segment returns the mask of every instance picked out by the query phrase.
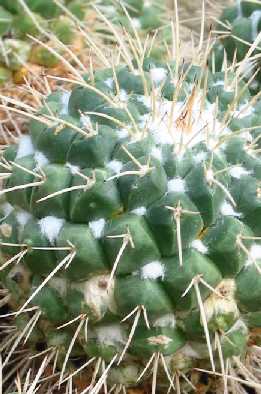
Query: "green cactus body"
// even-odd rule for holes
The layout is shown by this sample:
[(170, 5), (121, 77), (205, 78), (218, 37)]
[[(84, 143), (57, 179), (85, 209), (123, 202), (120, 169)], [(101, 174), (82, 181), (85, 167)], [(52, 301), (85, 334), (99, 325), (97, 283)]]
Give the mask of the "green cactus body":
[[(249, 51), (251, 46), (257, 38), (261, 30), (261, 7), (259, 2), (255, 2), (238, 0), (236, 5), (229, 8), (226, 8), (220, 18), (220, 24), (218, 24), (218, 28), (223, 31), (227, 32), (219, 42), (215, 44), (212, 53), (210, 60), (210, 64), (215, 64), (215, 70), (221, 70), (225, 51), (229, 62), (232, 62), (235, 56), (237, 61), (242, 61), (246, 56)], [(250, 85), (251, 90), (255, 93), (259, 92), (261, 79), (260, 66), (260, 60), (255, 61), (250, 59), (244, 61), (244, 66), (241, 71), (247, 80), (253, 73), (257, 71), (256, 77)], [(252, 52), (251, 57), (260, 54), (261, 49), (258, 41), (256, 47)]]
[[(94, 74), (94, 79), (86, 79), (87, 86), (76, 87), (71, 91), (57, 92), (46, 99), (46, 105), (39, 113), (44, 117), (49, 107), (57, 118), (52, 126), (33, 119), (29, 128), (30, 134), (22, 137), (16, 147), (9, 147), (3, 155), (10, 165), (2, 193), (5, 199), (1, 207), (0, 241), (6, 258), (21, 259), (17, 267), (23, 267), (28, 279), (25, 286), (15, 282), (12, 264), (7, 265), (3, 281), (15, 298), (18, 309), (34, 305), (41, 314), (37, 328), (46, 323), (46, 330), (42, 330), (47, 346), (54, 346), (65, 354), (69, 339), (78, 329), (70, 360), (76, 354), (86, 360), (93, 357), (109, 364), (108, 381), (110, 385), (136, 386), (137, 378), (148, 362), (163, 363), (158, 372), (159, 387), (169, 384), (168, 379), (177, 369), (185, 373), (202, 364), (209, 368), (220, 361), (214, 342), (218, 337), (224, 359), (244, 358), (251, 329), (260, 327), (261, 278), (260, 274), (261, 248), (259, 243), (261, 210), (260, 191), (260, 157), (251, 143), (260, 135), (260, 131), (253, 136), (248, 132), (237, 133), (236, 120), (251, 125), (256, 117), (261, 118), (260, 104), (254, 104), (248, 109), (249, 93), (246, 87), (239, 101), (233, 99), (237, 91), (231, 76), (220, 73), (209, 76), (205, 94), (199, 82), (205, 71), (193, 66), (187, 73), (179, 94), (174, 80), (175, 64), (170, 67), (150, 59), (145, 59), (143, 72), (135, 66), (101, 71)], [(222, 124), (228, 106), (233, 101), (233, 121), (224, 128)], [(170, 89), (177, 99), (173, 110)], [(82, 327), (88, 324), (87, 338)], [(54, 327), (64, 324), (57, 332)], [(185, 65), (180, 72), (187, 70)]]
[[(67, 16), (62, 9), (52, 0), (27, 0), (23, 3), (18, 0), (8, 1), (2, 0), (0, 3), (0, 36), (3, 42), (0, 51), (0, 79), (1, 83), (5, 83), (11, 79), (10, 72), (22, 69), (26, 70), (27, 63), (30, 62), (46, 67), (54, 67), (58, 65), (60, 60), (56, 55), (47, 48), (39, 44), (35, 44), (30, 38), (30, 35), (41, 41), (46, 43), (46, 34), (52, 35), (66, 45), (72, 44), (76, 38), (76, 24), (72, 18), (79, 18), (79, 20), (83, 20), (86, 14), (88, 4), (81, 1), (69, 1), (66, 5), (68, 8), (68, 12), (72, 14), (72, 17)], [(55, 40), (48, 39), (47, 45), (57, 52), (62, 54), (64, 52)]]

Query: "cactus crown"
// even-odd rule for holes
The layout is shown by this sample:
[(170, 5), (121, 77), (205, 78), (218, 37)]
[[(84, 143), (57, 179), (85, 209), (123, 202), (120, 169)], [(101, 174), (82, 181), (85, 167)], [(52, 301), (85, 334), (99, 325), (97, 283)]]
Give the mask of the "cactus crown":
[[(50, 95), (38, 115), (32, 117), (28, 135), (21, 137), (19, 144), (8, 147), (3, 153), (1, 162), (4, 187), (2, 191), (1, 245), (5, 258), (1, 266), (2, 281), (8, 289), (22, 329), (22, 335), (34, 348), (40, 341), (52, 354), (60, 371), (60, 385), (76, 372), (75, 358), (82, 360), (81, 367), (96, 364), (91, 385), (93, 394), (98, 392), (106, 381), (110, 387), (126, 387), (139, 385), (150, 376), (149, 367), (153, 365), (152, 392), (156, 393), (156, 378), (162, 392), (173, 385), (172, 375), (184, 378), (185, 385), (191, 385), (187, 378), (196, 366), (224, 374), (225, 363), (233, 369), (235, 356), (246, 357), (248, 342), (254, 328), (260, 327), (261, 265), (260, 228), (261, 194), (260, 126), (261, 110), (260, 102), (250, 96), (247, 85), (239, 80), (237, 73), (221, 72), (212, 74), (205, 66), (181, 65), (177, 62), (160, 63), (148, 57), (131, 60), (128, 53), (124, 53), (125, 65), (118, 65), (86, 75), (71, 91), (59, 91)], [(25, 315), (28, 308), (33, 310), (33, 315)], [(6, 366), (10, 356), (3, 361)]]

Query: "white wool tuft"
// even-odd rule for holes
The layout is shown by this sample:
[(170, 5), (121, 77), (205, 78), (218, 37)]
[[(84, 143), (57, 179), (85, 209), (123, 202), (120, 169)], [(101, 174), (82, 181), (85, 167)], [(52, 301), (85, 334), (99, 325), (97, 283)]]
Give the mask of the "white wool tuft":
[[(224, 86), (224, 80), (219, 80), (217, 81), (212, 85), (216, 87), (217, 86)], [(222, 46), (221, 47), (222, 49)]]
[(92, 128), (91, 118), (87, 115), (83, 114), (81, 114), (80, 119), (81, 126), (84, 127), (88, 128)]
[(22, 210), (18, 210), (16, 214), (16, 218), (18, 222), (21, 226), (22, 227), (24, 227), (27, 223), (32, 217), (32, 216), (29, 212)]
[(62, 108), (60, 113), (62, 114), (60, 115), (67, 115), (68, 113), (68, 109), (69, 101), (71, 93), (72, 92), (66, 91), (64, 91), (62, 95), (61, 100)]
[(142, 26), (140, 20), (137, 18), (132, 18), (132, 23), (133, 27), (137, 29), (141, 29)]
[(194, 161), (197, 163), (201, 163), (205, 161), (207, 158), (207, 153), (203, 151), (198, 153), (194, 156)]
[[(190, 112), (191, 114), (191, 121), (193, 125), (193, 131), (184, 133), (184, 126), (179, 121), (184, 111), (184, 101), (176, 102), (174, 114), (173, 113), (173, 103), (161, 97), (157, 97), (154, 103), (155, 109), (152, 113), (143, 115), (141, 118), (140, 127), (143, 127), (149, 130), (156, 144), (166, 144), (175, 145), (176, 154), (182, 155), (187, 148), (193, 146), (202, 141), (206, 141), (206, 133), (208, 133), (208, 146), (211, 150), (216, 146), (217, 142), (220, 138), (220, 133), (221, 125), (216, 118), (216, 105), (207, 102), (205, 107), (202, 111), (201, 105), (203, 92), (199, 92), (195, 99)], [(230, 131), (225, 129), (222, 132), (222, 137)], [(170, 124), (170, 114), (174, 115), (173, 116)], [(183, 146), (181, 150), (181, 140)]]
[(201, 253), (206, 254), (208, 252), (208, 248), (204, 245), (202, 241), (198, 239), (194, 239), (196, 240), (192, 241), (191, 246), (195, 249)]
[(232, 167), (229, 171), (230, 175), (234, 178), (238, 179), (242, 178), (240, 177), (244, 175), (248, 175), (251, 173), (243, 167), (241, 166), (236, 166)]
[(97, 334), (98, 342), (102, 344), (102, 345), (113, 346), (117, 345), (118, 343), (125, 344), (126, 338), (126, 337), (122, 328), (119, 324), (110, 324), (112, 325), (100, 326), (95, 329), (95, 330)]
[(164, 68), (160, 67), (150, 68), (150, 75), (153, 82), (157, 85), (161, 83), (162, 81), (166, 79), (167, 74), (167, 70)]
[(136, 97), (137, 101), (138, 101), (144, 104), (147, 108), (151, 108), (151, 99), (150, 95), (149, 97), (147, 96), (141, 95)]
[(58, 218), (54, 216), (46, 216), (38, 221), (42, 235), (46, 236), (46, 237), (52, 245), (53, 244), (57, 238), (61, 229), (64, 224), (64, 219)]
[(177, 178), (172, 179), (169, 181), (168, 182), (168, 192), (179, 192), (184, 193), (186, 190), (186, 181), (181, 178), (177, 177)]
[(101, 218), (102, 219), (97, 219), (99, 220), (89, 222), (89, 226), (92, 233), (95, 238), (97, 239), (101, 238), (105, 224), (106, 224), (105, 219)]
[(19, 138), (18, 152), (17, 150), (16, 160), (32, 154), (34, 153), (34, 149), (31, 137), (28, 135), (24, 135)]
[(113, 160), (109, 162), (108, 162), (106, 166), (108, 168), (113, 171), (113, 172), (117, 174), (120, 173), (121, 170), (123, 166), (123, 163), (117, 160)]
[[(171, 134), (162, 129), (162, 125), (156, 120), (152, 121), (149, 121), (149, 130), (152, 135), (154, 140), (157, 145), (162, 145), (166, 144), (171, 145), (173, 144), (173, 140)], [(146, 124), (147, 119), (149, 115), (147, 114), (146, 114), (142, 117)]]
[(129, 136), (129, 132), (127, 128), (123, 128), (125, 129), (119, 129), (117, 132), (117, 136), (118, 134), (119, 139), (123, 139), (128, 137)]
[(141, 269), (141, 278), (144, 279), (148, 279), (155, 280), (159, 278), (164, 279), (165, 272), (165, 268), (163, 264), (159, 261), (154, 261), (144, 265)]
[(154, 147), (151, 150), (151, 156), (155, 158), (161, 162), (162, 162), (163, 158), (162, 157), (162, 152), (160, 148)]
[(113, 88), (114, 82), (113, 78), (107, 78), (104, 82), (111, 90)]
[[(247, 101), (245, 104), (241, 105), (238, 109), (233, 112), (233, 116), (237, 118), (238, 119), (240, 119), (246, 116), (253, 114), (254, 110), (254, 109)], [(245, 66), (243, 72), (245, 77), (249, 77), (249, 79), (252, 75), (253, 64), (249, 63), (247, 68), (245, 64)]]
[(130, 212), (133, 213), (138, 216), (143, 216), (145, 215), (147, 210), (146, 211), (146, 207), (142, 207), (144, 206), (136, 208)]
[(153, 325), (153, 327), (160, 327), (164, 328), (165, 327), (169, 327), (174, 328), (176, 325), (176, 319), (174, 314), (168, 313), (170, 314), (166, 314), (154, 320)]
[(253, 244), (250, 249), (250, 255), (252, 259), (256, 261), (261, 259), (261, 245), (255, 244)]
[(49, 162), (48, 158), (41, 152), (40, 151), (36, 151), (34, 155), (35, 160), (37, 164), (36, 169), (38, 169), (48, 164)]
[(14, 210), (12, 209), (14, 209), (12, 205), (7, 202), (3, 203), (0, 207), (0, 210), (3, 212), (4, 216), (5, 217), (0, 219), (3, 220)]
[(221, 214), (225, 216), (229, 216), (240, 217), (242, 216), (240, 213), (236, 212), (231, 204), (226, 201), (222, 204), (221, 209)]
[(67, 167), (69, 168), (72, 175), (78, 174), (76, 173), (80, 171), (80, 167), (79, 167), (75, 165), (70, 164), (72, 163), (67, 162), (66, 164), (66, 168)]
[(125, 103), (126, 102), (128, 101), (128, 95), (126, 91), (125, 90), (121, 89), (119, 93), (119, 97), (120, 101)]

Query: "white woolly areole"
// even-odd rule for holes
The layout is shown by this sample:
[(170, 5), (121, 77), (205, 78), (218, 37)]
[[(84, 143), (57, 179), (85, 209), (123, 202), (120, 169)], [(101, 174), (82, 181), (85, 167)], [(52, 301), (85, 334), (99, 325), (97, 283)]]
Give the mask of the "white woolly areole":
[(201, 253), (206, 254), (208, 252), (208, 248), (204, 245), (202, 241), (198, 239), (196, 239), (192, 241), (191, 246), (195, 249)]
[(252, 40), (255, 41), (258, 34), (258, 25), (261, 18), (261, 10), (256, 10), (251, 14), (250, 18), (252, 23)]
[(80, 167), (75, 165), (70, 164), (72, 163), (67, 162), (66, 165), (66, 167), (70, 169), (71, 174), (73, 175), (78, 174), (76, 173), (80, 171)]
[[(216, 87), (217, 86), (224, 86), (224, 82), (225, 84), (224, 80), (219, 80), (217, 81), (212, 85)], [(222, 49), (223, 48), (221, 44), (219, 47), (219, 49)]]
[(114, 84), (113, 78), (107, 78), (104, 82), (111, 90), (113, 88), (113, 84)]
[(154, 261), (145, 265), (141, 268), (140, 273), (142, 279), (148, 279), (155, 280), (159, 278), (163, 279), (165, 274), (165, 268), (163, 264), (159, 261)]
[(160, 327), (164, 328), (165, 327), (174, 328), (176, 325), (176, 319), (174, 314), (168, 313), (170, 314), (166, 314), (154, 320), (153, 325), (153, 327)]
[(32, 154), (34, 153), (34, 149), (31, 137), (28, 135), (22, 135), (19, 139), (18, 149), (16, 157), (16, 159), (19, 159)]
[(80, 119), (81, 126), (84, 127), (88, 128), (92, 128), (91, 118), (87, 115), (83, 114), (81, 114)]
[(20, 226), (23, 228), (32, 217), (32, 216), (29, 212), (22, 210), (20, 210), (16, 212), (16, 218)]
[(207, 153), (203, 151), (198, 153), (194, 156), (194, 161), (197, 163), (201, 163), (205, 161), (207, 158)]
[(168, 182), (167, 186), (168, 190), (168, 192), (177, 192), (184, 193), (186, 190), (186, 182), (182, 178), (176, 177), (178, 178), (174, 178), (169, 181)]
[(14, 209), (12, 205), (10, 203), (6, 202), (2, 204), (1, 204), (0, 208), (4, 215), (4, 217), (0, 219), (3, 220), (14, 210)]
[(243, 215), (235, 211), (233, 207), (229, 202), (226, 201), (225, 200), (221, 206), (220, 210), (222, 215), (227, 216), (240, 217)]
[(36, 169), (38, 169), (48, 164), (49, 162), (48, 158), (41, 152), (39, 151), (35, 151), (34, 157), (37, 164), (36, 167)]
[(116, 132), (119, 139), (123, 139), (128, 137), (129, 136), (129, 132), (127, 128), (124, 128), (117, 130), (117, 132)]
[[(154, 104), (155, 108), (153, 112), (146, 114), (141, 117), (140, 127), (146, 127), (153, 137), (156, 144), (174, 144), (176, 153), (183, 156), (185, 150), (192, 147), (202, 141), (206, 141), (206, 136), (208, 136), (208, 148), (212, 150), (220, 139), (220, 130), (222, 130), (222, 137), (231, 131), (224, 129), (220, 123), (216, 118), (216, 105), (210, 103), (203, 98), (206, 106), (202, 110), (202, 97), (205, 93), (201, 90), (194, 98), (190, 105), (189, 109), (186, 113), (186, 100), (175, 103), (174, 112), (173, 111), (173, 103), (161, 97), (157, 97)], [(155, 88), (155, 95), (157, 93)], [(189, 115), (183, 115), (187, 113)], [(170, 114), (172, 117), (170, 120)], [(182, 141), (182, 150), (181, 148)]]
[(64, 224), (64, 219), (58, 218), (54, 216), (46, 216), (38, 221), (42, 235), (44, 235), (49, 241), (52, 245), (54, 243), (58, 236), (60, 231)]
[(155, 158), (161, 162), (162, 162), (163, 158), (162, 157), (162, 152), (160, 148), (154, 147), (151, 150), (151, 156)]
[(123, 166), (123, 163), (121, 161), (115, 160), (111, 160), (113, 161), (108, 162), (106, 166), (106, 167), (112, 171), (117, 174), (120, 173), (121, 170)]
[(115, 280), (113, 279), (109, 288), (108, 286), (110, 275), (98, 275), (82, 283), (76, 283), (75, 286), (76, 289), (81, 289), (84, 295), (84, 298), (86, 303), (97, 320), (100, 320), (108, 310), (115, 314), (117, 313), (117, 309), (114, 298), (114, 294)]
[(65, 115), (68, 114), (68, 109), (69, 101), (71, 93), (72, 92), (66, 91), (64, 91), (61, 97), (61, 100), (62, 108), (60, 112), (61, 115)]
[(141, 29), (142, 26), (140, 20), (137, 18), (132, 18), (132, 23), (133, 27), (137, 29)]
[(250, 256), (254, 261), (261, 260), (261, 245), (257, 244), (253, 244), (250, 249), (249, 254), (250, 252)]
[(151, 80), (157, 85), (161, 83), (162, 81), (166, 79), (167, 74), (167, 70), (165, 68), (159, 67), (154, 67), (156, 68), (151, 68), (150, 71)]
[(117, 344), (125, 344), (127, 339), (125, 334), (122, 328), (119, 324), (113, 324), (109, 325), (96, 327), (95, 331), (97, 335), (98, 342), (102, 344), (102, 345), (113, 346), (117, 346)]
[(130, 212), (133, 213), (137, 215), (138, 216), (143, 216), (145, 215), (147, 210), (146, 211), (146, 207), (142, 207), (144, 206), (136, 208)]
[(97, 239), (101, 238), (105, 224), (105, 219), (101, 218), (102, 219), (97, 219), (99, 220), (89, 222), (89, 227), (94, 237)]
[[(245, 117), (253, 114), (254, 110), (253, 106), (250, 106), (248, 102), (244, 103), (246, 104), (241, 105), (238, 109), (233, 112), (233, 116), (238, 119), (241, 119)], [(245, 77), (249, 77), (250, 78), (252, 76), (253, 70), (254, 65), (249, 61), (245, 66), (241, 73), (243, 73)]]
[(233, 166), (229, 171), (230, 175), (234, 178), (239, 179), (244, 175), (248, 175), (251, 173), (243, 167), (241, 166)]
[(128, 100), (128, 94), (125, 90), (121, 89), (119, 93), (119, 99), (121, 102), (126, 103)]
[(137, 101), (138, 101), (144, 104), (147, 108), (151, 108), (151, 98), (152, 97), (148, 96), (141, 95), (136, 97)]

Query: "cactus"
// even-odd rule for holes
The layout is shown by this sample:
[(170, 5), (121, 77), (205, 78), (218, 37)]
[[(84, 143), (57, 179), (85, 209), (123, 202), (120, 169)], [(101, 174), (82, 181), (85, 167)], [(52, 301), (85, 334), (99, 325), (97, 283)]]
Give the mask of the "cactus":
[[(235, 5), (224, 9), (217, 27), (220, 31), (220, 39), (214, 46), (210, 61), (212, 67), (214, 63), (216, 71), (221, 71), (225, 53), (230, 64), (234, 61), (242, 62), (241, 71), (248, 81), (255, 72), (255, 79), (251, 81), (250, 86), (251, 90), (255, 93), (259, 91), (260, 87), (261, 77), (260, 67), (261, 65), (260, 61), (261, 45), (258, 36), (261, 31), (261, 4), (257, 1), (248, 1), (236, 0)], [(252, 45), (251, 53), (247, 54), (250, 50)]]
[[(16, 76), (16, 72), (22, 68), (26, 67), (28, 62), (47, 67), (54, 67), (58, 65), (60, 59), (54, 53), (49, 51), (47, 47), (42, 46), (39, 41), (48, 40), (47, 45), (59, 52), (63, 52), (60, 46), (54, 41), (57, 39), (63, 44), (68, 45), (73, 43), (77, 37), (76, 32), (76, 26), (72, 18), (65, 14), (63, 10), (53, 0), (43, 1), (27, 0), (14, 0), (11, 5), (10, 2), (2, 0), (0, 3), (0, 33), (2, 41), (0, 53), (0, 62), (3, 76), (1, 83), (11, 80), (12, 75), (9, 71), (14, 72), (14, 81), (19, 80)], [(88, 3), (79, 1), (72, 0), (67, 2), (67, 12), (80, 21), (84, 19), (87, 11)], [(34, 42), (30, 41), (29, 36), (35, 37), (38, 41)]]
[[(42, 66), (51, 68), (57, 66), (61, 59), (55, 55), (51, 49), (54, 49), (60, 53), (64, 53), (64, 48), (56, 42), (57, 38), (62, 44), (71, 45), (78, 38), (82, 36), (77, 30), (79, 23), (83, 22), (88, 12), (93, 10), (90, 1), (74, 0), (69, 0), (59, 6), (54, 0), (14, 0), (11, 5), (7, 0), (0, 0), (0, 35), (2, 39), (2, 44), (0, 50), (0, 66), (6, 69), (5, 78), (1, 78), (1, 82), (5, 82), (11, 74), (7, 72), (10, 70), (15, 72), (27, 65), (28, 62)], [(134, 28), (146, 34), (161, 27), (166, 19), (166, 11), (163, 6), (152, 0), (148, 2), (140, 1), (127, 0), (122, 3), (118, 1), (102, 0), (96, 4), (105, 19), (132, 32)], [(108, 29), (104, 26), (95, 28), (97, 31), (101, 30), (108, 35)], [(47, 47), (42, 45), (39, 40), (50, 46), (51, 52)], [(27, 39), (31, 35), (34, 41)], [(78, 20), (78, 25), (76, 22), (76, 17)], [(14, 81), (18, 79), (14, 77)]]
[[(11, 145), (3, 152), (1, 164), (4, 183), (1, 208), (0, 243), (5, 258), (0, 269), (1, 279), (10, 294), (10, 302), (17, 313), (13, 323), (19, 325), (20, 340), (27, 339), (32, 352), (37, 352), (37, 343), (43, 344), (60, 373), (59, 384), (65, 383), (85, 368), (86, 386), (90, 385), (92, 393), (98, 393), (106, 382), (109, 388), (143, 387), (152, 381), (151, 393), (164, 393), (175, 385), (187, 391), (195, 387), (190, 380), (196, 367), (221, 377), (225, 391), (233, 379), (233, 371), (250, 356), (254, 333), (260, 328), (261, 265), (261, 216), (260, 102), (251, 98), (247, 85), (230, 71), (212, 74), (205, 67), (173, 61), (165, 64), (146, 57), (89, 74), (71, 91), (57, 91), (46, 98), (44, 107), (31, 121), (28, 135), (21, 137), (18, 145)], [(260, 384), (242, 378), (240, 382), (260, 389)], [(3, 361), (4, 369), (8, 364), (10, 353)]]
[(100, 4), (100, 8), (103, 12), (108, 18), (117, 24), (121, 24), (126, 28), (131, 31), (132, 29), (132, 23), (138, 31), (147, 33), (159, 28), (163, 25), (164, 19), (164, 15), (166, 11), (164, 4), (160, 5), (157, 1), (153, 0), (146, 1), (128, 0), (124, 0), (121, 4), (121, 2), (116, 3), (110, 0), (101, 0)]

